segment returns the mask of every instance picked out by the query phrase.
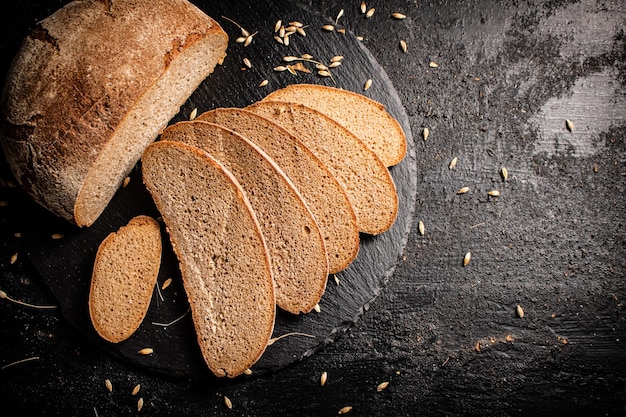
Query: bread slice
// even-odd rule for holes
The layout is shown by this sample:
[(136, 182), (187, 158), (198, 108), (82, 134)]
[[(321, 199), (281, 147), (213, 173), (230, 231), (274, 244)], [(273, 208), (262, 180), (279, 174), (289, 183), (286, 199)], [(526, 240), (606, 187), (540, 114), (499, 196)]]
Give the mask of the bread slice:
[(228, 37), (218, 24), (190, 2), (183, 0), (136, 1), (132, 0), (100, 1), (75, 0), (40, 22), (25, 40), (8, 73), (2, 100), (5, 128), (2, 143), (9, 165), (18, 182), (41, 204), (60, 216), (82, 226), (89, 226), (97, 219), (149, 143), (153, 141), (199, 84), (225, 56)]
[(316, 219), (325, 242), (330, 273), (335, 273), (344, 269), (356, 258), (359, 248), (359, 237), (355, 214), (345, 191), (323, 163), (298, 139), (281, 127), (267, 119), (246, 110), (233, 108), (225, 108), (206, 112), (194, 119), (215, 123), (237, 132), (261, 148), (282, 170), (293, 183), (301, 194)]
[(236, 180), (223, 166), (205, 152), (186, 144), (163, 141), (149, 145), (142, 158), (143, 179), (165, 221), (173, 248), (179, 260), (184, 286), (190, 305), (199, 345), (208, 367), (215, 375), (233, 377), (239, 375), (255, 363), (264, 351), (273, 331), (276, 309), (269, 257), (262, 234), (250, 204)]
[(396, 165), (405, 157), (407, 146), (405, 134), (398, 122), (388, 113), (383, 105), (363, 95), (333, 87), (307, 84), (294, 84), (267, 95), (266, 100), (299, 103), (315, 109), (334, 119), (344, 126), (358, 137), (371, 149), (377, 154), (386, 166)]
[(315, 219), (293, 184), (269, 157), (258, 147), (240, 135), (219, 125), (201, 121), (180, 122), (168, 127), (161, 135), (161, 140), (184, 142), (197, 147), (207, 152), (233, 174), (246, 194), (257, 217), (269, 251), (275, 285), (276, 301), (279, 307), (293, 314), (310, 312), (320, 300), (324, 292), (328, 274), (328, 263), (323, 239)]
[(127, 225), (108, 235), (100, 245), (95, 259), (89, 297), (89, 310), (92, 323), (98, 334), (107, 341), (117, 343), (127, 339), (138, 329), (148, 310), (160, 267), (162, 249), (160, 227), (157, 221), (144, 215), (131, 219)]
[(299, 104), (273, 101), (260, 101), (246, 108), (251, 111), (274, 121), (302, 140), (305, 145), (324, 163), (346, 191), (357, 217), (357, 223), (360, 231), (375, 235), (388, 230), (392, 225), (397, 215), (398, 199), (393, 181), (386, 167), (381, 161), (363, 142), (334, 120), (315, 110)]

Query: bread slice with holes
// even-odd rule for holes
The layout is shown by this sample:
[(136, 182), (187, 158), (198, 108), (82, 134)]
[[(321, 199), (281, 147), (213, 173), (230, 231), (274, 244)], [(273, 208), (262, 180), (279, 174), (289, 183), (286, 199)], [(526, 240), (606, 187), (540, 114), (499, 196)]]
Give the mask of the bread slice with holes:
[(405, 133), (397, 121), (388, 113), (383, 105), (361, 94), (328, 86), (305, 84), (294, 84), (269, 94), (263, 100), (299, 103), (322, 112), (340, 123), (363, 141), (369, 148), (375, 152), (386, 166), (396, 165), (405, 157), (407, 146)]
[(357, 223), (360, 231), (374, 235), (384, 232), (392, 226), (397, 215), (398, 199), (395, 186), (388, 170), (378, 157), (357, 137), (337, 122), (324, 114), (301, 104), (273, 101), (260, 101), (246, 108), (249, 110), (270, 119), (283, 127), (301, 140), (326, 166), (344, 188), (357, 216)]
[(98, 334), (107, 341), (117, 343), (127, 339), (139, 328), (148, 310), (160, 267), (162, 249), (160, 227), (157, 221), (150, 217), (141, 215), (134, 218), (116, 232), (109, 234), (99, 246), (94, 264), (89, 296), (89, 311), (92, 323)]
[(154, 140), (196, 88), (225, 56), (228, 37), (218, 24), (187, 0), (136, 1), (132, 0), (98, 1), (74, 0), (39, 23), (25, 40), (8, 73), (2, 99), (4, 133), (1, 140), (8, 163), (17, 180), (35, 200), (56, 214), (81, 226), (89, 226), (99, 217), (148, 144)]
[(272, 276), (267, 247), (254, 213), (241, 187), (231, 173), (207, 153), (195, 147), (178, 142), (159, 141), (148, 146), (142, 157), (143, 180), (163, 217), (175, 253), (179, 259), (184, 287), (191, 307), (192, 316), (201, 352), (210, 370), (217, 376), (236, 377), (253, 365), (263, 353), (272, 335), (276, 311)]
[(282, 170), (298, 189), (317, 221), (324, 240), (327, 253), (330, 273), (336, 273), (346, 268), (356, 258), (359, 248), (359, 237), (355, 214), (345, 191), (334, 176), (322, 162), (297, 138), (275, 123), (261, 116), (243, 109), (225, 108), (206, 112), (195, 119), (218, 124), (240, 134), (261, 148)]
[(269, 251), (275, 285), (276, 301), (279, 307), (293, 314), (306, 313), (311, 311), (319, 301), (324, 293), (328, 274), (328, 262), (323, 239), (315, 218), (293, 184), (274, 162), (258, 147), (239, 134), (218, 125), (202, 121), (177, 123), (165, 129), (161, 136), (161, 140), (184, 142), (197, 147), (207, 152), (233, 174), (248, 198), (258, 220)]

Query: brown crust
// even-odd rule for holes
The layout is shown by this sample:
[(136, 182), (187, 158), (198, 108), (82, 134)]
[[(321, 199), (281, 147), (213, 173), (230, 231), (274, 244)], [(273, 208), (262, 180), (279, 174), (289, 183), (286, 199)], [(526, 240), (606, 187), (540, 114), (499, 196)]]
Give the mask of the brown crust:
[(143, 94), (162, 75), (176, 55), (199, 39), (222, 31), (219, 25), (186, 0), (157, 0), (146, 2), (115, 0), (104, 2), (75, 0), (42, 21), (25, 40), (8, 73), (2, 101), (2, 110), (6, 128), (2, 144), (9, 164), (18, 182), (23, 185), (36, 201), (67, 220), (74, 221), (75, 200), (92, 164), (126, 114)]
[[(353, 114), (361, 116), (366, 108), (372, 109), (377, 116), (378, 121), (368, 120), (364, 123), (357, 124), (360, 126), (366, 126), (370, 123), (377, 124), (384, 124), (387, 132), (394, 132), (386, 137), (370, 139), (356, 130), (352, 132), (359, 137), (376, 152), (386, 166), (396, 165), (404, 159), (407, 149), (406, 136), (400, 124), (386, 110), (384, 105), (363, 95), (347, 90), (339, 89), (334, 87), (310, 84), (293, 84), (271, 93), (262, 100), (267, 101), (292, 101), (312, 107), (310, 100), (302, 101), (289, 99), (289, 93), (300, 90), (304, 92), (303, 96), (315, 98), (322, 91), (335, 99), (340, 113), (345, 112), (345, 107), (351, 105), (351, 100), (355, 100), (357, 104), (353, 106), (357, 109)], [(331, 114), (327, 114), (340, 121), (337, 113)], [(380, 149), (374, 148), (373, 143), (380, 143)]]

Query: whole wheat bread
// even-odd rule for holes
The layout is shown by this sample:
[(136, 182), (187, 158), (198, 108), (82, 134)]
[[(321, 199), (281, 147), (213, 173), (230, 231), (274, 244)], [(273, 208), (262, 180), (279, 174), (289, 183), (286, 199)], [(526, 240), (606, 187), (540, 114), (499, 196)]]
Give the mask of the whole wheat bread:
[(233, 377), (239, 375), (255, 363), (266, 348), (273, 330), (275, 315), (275, 297), (268, 252), (255, 215), (241, 187), (231, 173), (205, 152), (192, 146), (178, 142), (161, 141), (148, 146), (142, 158), (142, 169), (144, 182), (151, 194), (165, 222), (173, 248), (179, 260), (184, 286), (190, 305), (199, 345), (208, 367), (215, 375)]
[(98, 334), (107, 341), (117, 343), (127, 339), (138, 329), (144, 318), (148, 309), (160, 266), (162, 248), (160, 227), (157, 221), (147, 216), (137, 216), (119, 230), (108, 235), (100, 245), (95, 259), (89, 297), (89, 311), (92, 323)]
[(386, 166), (391, 166), (400, 162), (405, 156), (407, 147), (405, 134), (398, 122), (388, 113), (383, 105), (361, 94), (328, 86), (305, 84), (294, 84), (271, 93), (263, 99), (266, 100), (299, 103), (315, 109), (334, 119), (344, 126), (358, 137), (377, 154)]
[(75, 0), (40, 22), (25, 40), (8, 73), (2, 99), (4, 122), (2, 145), (10, 167), (17, 180), (36, 201), (58, 215), (81, 226), (89, 226), (98, 218), (147, 145), (154, 140), (200, 83), (224, 57), (228, 39), (226, 34), (217, 23), (187, 0), (156, 0), (148, 1), (126, 0), (104, 1)]
[(260, 101), (246, 108), (251, 111), (274, 121), (296, 136), (323, 162), (344, 188), (356, 213), (359, 231), (375, 235), (388, 230), (396, 219), (398, 205), (398, 199), (394, 183), (386, 167), (376, 155), (358, 138), (337, 122), (322, 113), (301, 104), (272, 101)]
[(276, 301), (279, 307), (294, 314), (311, 312), (324, 293), (328, 274), (328, 263), (323, 239), (315, 219), (295, 187), (275, 163), (258, 147), (240, 135), (221, 126), (203, 121), (177, 123), (165, 129), (161, 136), (161, 140), (184, 142), (197, 147), (207, 152), (233, 174), (246, 194), (257, 217), (269, 251), (276, 293)]
[(323, 163), (297, 138), (275, 123), (259, 115), (242, 109), (224, 108), (206, 112), (194, 119), (218, 124), (240, 134), (261, 148), (282, 170), (291, 180), (301, 194), (316, 219), (325, 242), (330, 273), (336, 273), (346, 268), (357, 256), (359, 248), (359, 237), (355, 214), (345, 191)]

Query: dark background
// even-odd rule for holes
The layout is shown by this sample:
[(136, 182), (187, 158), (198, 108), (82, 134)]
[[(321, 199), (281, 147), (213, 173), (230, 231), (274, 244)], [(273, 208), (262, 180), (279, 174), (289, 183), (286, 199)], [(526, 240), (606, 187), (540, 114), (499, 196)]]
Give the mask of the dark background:
[[(408, 113), (416, 147), (418, 171), (415, 218), (409, 241), (392, 278), (375, 302), (346, 334), (308, 359), (267, 375), (215, 382), (163, 377), (127, 364), (94, 347), (56, 312), (33, 310), (0, 300), (0, 366), (37, 355), (39, 359), (0, 370), (0, 415), (135, 415), (137, 398), (129, 393), (139, 382), (146, 415), (335, 415), (343, 406), (352, 406), (351, 415), (623, 415), (626, 411), (626, 259), (626, 149), (624, 129), (626, 125), (626, 6), (621, 0), (439, 2), (393, 0), (367, 4), (377, 10), (370, 20), (359, 14), (359, 2), (325, 1), (302, 4), (333, 18), (344, 8), (343, 26), (360, 37), (390, 77)], [(20, 252), (22, 242), (15, 236), (19, 207), (12, 203), (20, 191), (5, 184), (10, 177), (4, 172), (0, 200), (9, 204), (0, 208), (0, 287), (15, 298), (41, 304), (56, 302)], [(16, 2), (1, 5), (6, 33), (23, 37), (34, 24), (64, 2), (32, 3)], [(2, 38), (2, 55), (11, 57), (17, 48)], [(397, 22), (388, 16), (398, 10), (408, 17)], [(507, 166), (510, 178), (503, 183), (499, 168)], [(488, 198), (487, 190), (500, 189), (501, 198)], [(417, 230), (418, 219), (423, 221), (427, 231), (422, 237)], [(401, 38), (409, 44), (406, 55), (397, 46)], [(389, 380), (388, 389), (377, 394), (377, 384)], [(319, 375), (327, 370), (328, 382), (320, 388)], [(103, 387), (107, 377), (114, 383), (113, 394)], [(471, 250), (471, 263), (463, 268), (463, 255)], [(222, 395), (232, 399), (233, 410), (225, 408)], [(455, 192), (464, 185), (472, 189), (461, 197)], [(574, 132), (566, 130), (565, 118), (574, 121)], [(453, 171), (447, 165), (456, 155), (459, 162)], [(422, 140), (422, 128), (430, 128), (430, 138)], [(523, 306), (524, 318), (516, 316), (516, 305)], [(16, 263), (9, 264), (13, 253), (19, 253)]]

